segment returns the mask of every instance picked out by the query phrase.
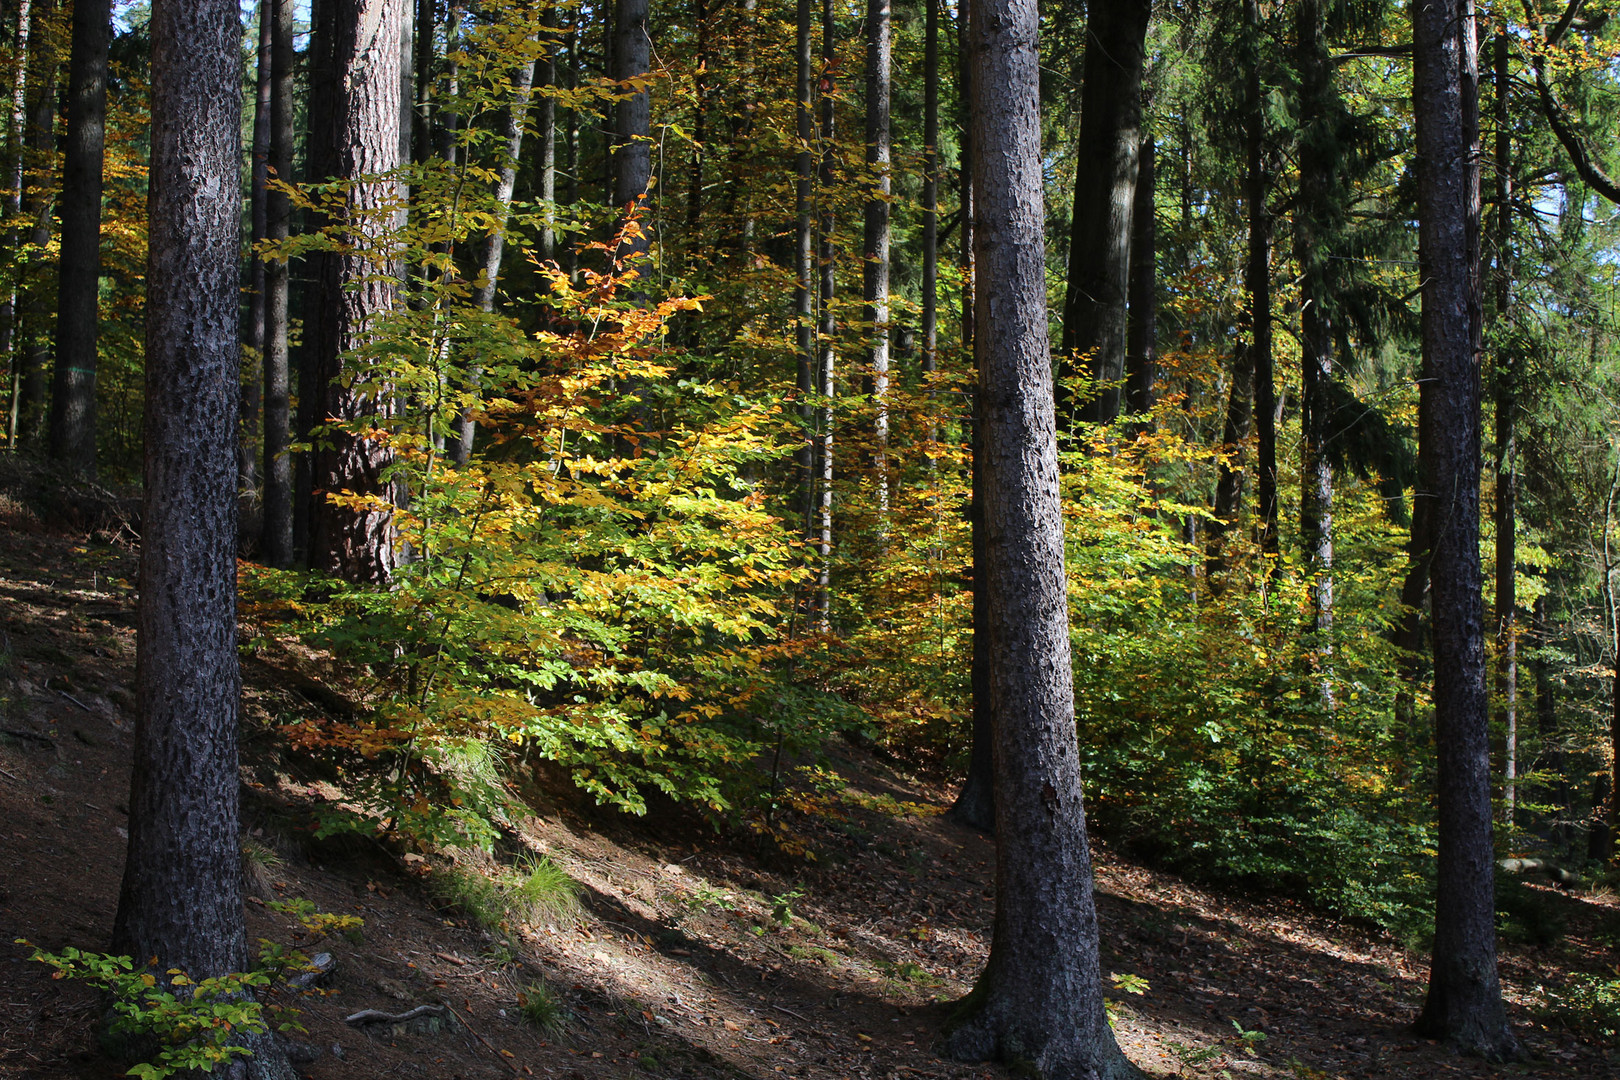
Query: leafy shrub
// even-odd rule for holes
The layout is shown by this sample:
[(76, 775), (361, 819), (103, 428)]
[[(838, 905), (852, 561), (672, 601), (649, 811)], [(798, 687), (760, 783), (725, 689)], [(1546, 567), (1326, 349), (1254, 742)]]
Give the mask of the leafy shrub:
[(1620, 1039), (1620, 979), (1578, 974), (1565, 988), (1543, 989), (1546, 1013), (1580, 1035), (1612, 1043)]

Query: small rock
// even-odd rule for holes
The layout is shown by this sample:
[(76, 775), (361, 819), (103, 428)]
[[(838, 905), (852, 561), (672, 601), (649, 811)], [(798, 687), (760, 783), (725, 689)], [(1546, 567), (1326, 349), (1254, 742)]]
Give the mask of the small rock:
[(346, 1059), (346, 1052), (341, 1043), (333, 1043), (330, 1051), (335, 1059), (342, 1060)]
[(320, 1058), (322, 1051), (319, 1047), (302, 1041), (292, 1040), (287, 1042), (286, 1051), (288, 1060), (294, 1064), (303, 1065), (312, 1063)]
[(300, 989), (307, 989), (326, 979), (334, 972), (337, 965), (331, 953), (322, 951), (310, 959), (310, 969), (303, 972), (287, 980), (290, 986)]

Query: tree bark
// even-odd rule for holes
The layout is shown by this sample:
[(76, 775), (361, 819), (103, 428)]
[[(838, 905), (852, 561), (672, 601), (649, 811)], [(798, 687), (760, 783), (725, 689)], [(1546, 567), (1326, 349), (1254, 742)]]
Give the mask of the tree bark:
[[(627, 237), (617, 248), (616, 258), (622, 261), (649, 252), (654, 223), (646, 212), (651, 178), (650, 94), (644, 89), (618, 100), (614, 107), (614, 123), (617, 142), (613, 163), (613, 203), (621, 210), (620, 227), (633, 217), (639, 220), (638, 234)], [(650, 69), (649, 0), (614, 0), (613, 78), (622, 83), (646, 77)], [(649, 271), (644, 265), (640, 270), (644, 278)]]
[(73, 5), (67, 124), (60, 209), (61, 239), (50, 433), (50, 456), (71, 469), (94, 477), (96, 471), (96, 417), (95, 398), (100, 271), (100, 235), (108, 57), (111, 28), (111, 0), (75, 0)]
[[(7, 178), (5, 204), (9, 219), (19, 223), (21, 218), (26, 159), (25, 149), (28, 73), (34, 61), (31, 40), (32, 0), (19, 0), (14, 9), (15, 21), (11, 29), (14, 67), (7, 127)], [(0, 307), (0, 357), (4, 358), (10, 376), (8, 416), (5, 450), (15, 453), (18, 408), (21, 391), (22, 355), (18, 313), (19, 282), (14, 278)], [(21, 270), (22, 229), (15, 224), (7, 237), (14, 264)]]
[[(831, 631), (831, 573), (833, 544), (834, 404), (836, 393), (836, 220), (832, 190), (835, 183), (836, 142), (835, 101), (830, 93), (823, 93), (820, 102), (820, 145), (819, 182), (822, 194), (818, 226), (819, 353), (816, 376), (821, 399), (817, 414), (816, 477), (817, 484), (816, 521), (818, 562), (813, 606), (818, 627), (823, 634)], [(832, 0), (822, 0), (821, 20), (823, 79), (830, 82), (837, 51), (835, 8)]]
[(890, 376), (889, 293), (890, 287), (891, 103), (892, 42), (890, 0), (866, 0), (866, 91), (865, 114), (866, 157), (869, 189), (864, 208), (863, 251), (863, 320), (870, 326), (867, 362), (870, 369), (873, 408), (873, 470), (880, 533), (886, 531), (889, 506), (889, 481), (887, 455), (889, 435), (888, 395)]
[[(294, 560), (293, 497), (293, 460), (289, 449), (291, 420), (289, 326), (290, 268), (286, 259), (272, 259), (264, 267), (265, 318), (263, 444), (264, 505), (261, 542), (262, 555), (269, 566), (290, 569)], [(269, 0), (272, 26), (269, 167), (278, 181), (291, 183), (294, 146), (294, 0)], [(291, 206), (289, 196), (281, 190), (266, 191), (266, 238), (281, 244), (290, 236)]]
[[(1504, 735), (1503, 772), (1503, 820), (1510, 828), (1514, 823), (1517, 800), (1518, 698), (1518, 639), (1516, 581), (1516, 458), (1517, 362), (1507, 333), (1498, 334), (1496, 385), (1494, 508), (1496, 597), (1495, 614), (1498, 655), (1497, 686), (1500, 703), (1499, 718)], [(1508, 108), (1510, 46), (1506, 35), (1499, 33), (1495, 38), (1494, 56), (1496, 252), (1495, 313), (1501, 327), (1507, 327), (1512, 296), (1512, 140)]]
[(984, 455), (982, 442), (983, 420), (979, 410), (984, 396), (977, 393), (972, 396), (974, 415), (971, 422), (971, 483), (970, 522), (973, 564), (971, 691), (971, 736), (968, 767), (963, 784), (948, 814), (954, 821), (985, 832), (993, 832), (995, 827), (994, 720), (989, 673), (991, 658), (988, 624), (988, 600), (984, 577), (989, 558), (984, 517), (982, 464)]
[[(56, 132), (59, 67), (56, 44), (52, 39), (57, 21), (55, 2), (35, 0), (32, 12), (32, 60), (29, 78), (33, 100), (26, 139), (26, 153), (30, 160), (23, 203), (25, 216), (30, 220), (29, 246), (43, 257), (50, 245), (56, 185)], [(47, 449), (48, 416), (50, 392), (50, 297), (47, 285), (41, 279), (45, 264), (43, 258), (27, 267), (20, 315), (23, 328), (18, 345), (22, 355), (19, 392), (14, 398), (12, 446), (22, 446), (37, 453)]]
[(1090, 7), (1086, 36), (1076, 180), (1060, 360), (1065, 371), (1078, 353), (1091, 377), (1099, 383), (1085, 402), (1069, 402), (1067, 390), (1059, 387), (1061, 413), (1093, 423), (1110, 423), (1120, 412), (1127, 340), (1129, 262), (1142, 121), (1141, 93), (1145, 59), (1145, 36), (1151, 12), (1150, 0), (1119, 0)]
[(363, 377), (344, 379), (352, 353), (372, 340), (374, 321), (393, 306), (396, 287), (390, 253), (378, 250), (380, 231), (388, 224), (396, 197), (394, 181), (358, 179), (390, 173), (399, 166), (401, 0), (329, 0), (321, 5), (322, 30), (330, 37), (330, 67), (318, 73), (329, 85), (319, 97), (326, 113), (312, 117), (311, 162), (313, 175), (341, 177), (351, 184), (342, 221), (334, 222), (347, 242), (343, 250), (322, 253), (314, 309), (314, 390), (321, 404), (315, 421), (328, 427), (313, 457), (313, 486), (318, 496), (311, 512), (310, 561), (312, 569), (357, 582), (384, 583), (390, 579), (396, 558), (392, 513), (377, 507), (350, 509), (330, 498), (344, 492), (390, 500), (393, 492), (381, 475), (393, 458), (382, 444), (342, 428), (385, 420), (391, 408), (392, 390)]
[(946, 1044), (958, 1059), (1019, 1062), (1049, 1080), (1138, 1076), (1119, 1051), (1104, 1012), (1090, 859), (1082, 803), (1074, 708), (1051, 358), (1047, 330), (1036, 4), (1031, 0), (977, 0), (971, 14), (968, 48), (973, 74), (974, 181), (979, 219), (978, 261), (985, 274), (977, 297), (979, 388), (983, 404), (983, 463), (990, 695), (996, 723), (997, 905), (990, 959)]
[(1248, 313), (1250, 346), (1253, 356), (1255, 409), (1257, 496), (1261, 553), (1274, 559), (1279, 553), (1279, 508), (1276, 451), (1276, 400), (1272, 324), (1272, 303), (1270, 265), (1274, 223), (1269, 204), (1270, 178), (1274, 171), (1268, 150), (1260, 56), (1261, 27), (1258, 0), (1245, 0), (1245, 16), (1249, 70), (1246, 91), (1246, 191), (1248, 226), (1245, 284), (1249, 297)]
[(1156, 181), (1156, 147), (1152, 134), (1142, 137), (1139, 152), (1139, 163), (1132, 218), (1132, 233), (1129, 274), (1125, 401), (1126, 411), (1139, 415), (1148, 413), (1154, 406), (1156, 375), (1157, 289), (1156, 262), (1157, 224), (1155, 205)]
[(795, 203), (796, 223), (795, 246), (795, 346), (797, 358), (797, 412), (803, 435), (795, 454), (799, 525), (807, 538), (813, 531), (816, 479), (815, 410), (813, 402), (817, 389), (815, 374), (816, 359), (814, 211), (815, 157), (814, 75), (812, 67), (812, 0), (796, 0), (797, 141)]
[(1423, 409), (1419, 449), (1423, 499), (1432, 500), (1433, 548), (1430, 570), (1433, 614), (1438, 785), (1438, 858), (1435, 939), (1427, 1000), (1417, 1030), (1492, 1059), (1518, 1058), (1523, 1053), (1507, 1022), (1497, 970), (1493, 891), (1494, 872), (1481, 569), (1479, 559), (1480, 402), (1479, 359), (1481, 334), (1477, 74), (1473, 0), (1431, 0), (1414, 6), (1414, 104), (1422, 298)]
[[(240, 32), (236, 0), (157, 0), (152, 7), (152, 110), (146, 341), (145, 498), (142, 520), (136, 723), (126, 862), (111, 948), (141, 959), (156, 957), (158, 971), (178, 967), (196, 980), (247, 969), (239, 845), (238, 731), (240, 684), (237, 657), (235, 495), (239, 353)], [(246, 1037), (254, 1057), (235, 1062), (225, 1075), (287, 1080), (294, 1074), (271, 1036)]]
[[(268, 186), (271, 131), (273, 44), (273, 0), (258, 0), (259, 34), (255, 58), (255, 89), (251, 144), (249, 191), (250, 253), (247, 262), (247, 310), (242, 329), (242, 340), (248, 354), (262, 373), (267, 339), (266, 266), (256, 247), (268, 237)], [(253, 376), (259, 373), (250, 368), (244, 375), (238, 442), (238, 493), (252, 497), (259, 485), (258, 466), (254, 435), (261, 430), (262, 380)]]
[(535, 196), (542, 203), (544, 219), (537, 235), (536, 254), (542, 263), (555, 261), (557, 239), (556, 220), (557, 128), (556, 119), (557, 55), (562, 46), (555, 7), (548, 7), (542, 14), (544, 52), (537, 61), (534, 82), (541, 90), (534, 104), (535, 114)]

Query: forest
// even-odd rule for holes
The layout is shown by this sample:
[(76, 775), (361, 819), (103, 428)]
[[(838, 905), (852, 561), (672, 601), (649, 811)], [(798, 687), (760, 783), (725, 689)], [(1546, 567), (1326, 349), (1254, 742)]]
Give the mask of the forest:
[[(320, 1023), (386, 1043), (461, 1031), (464, 1075), (612, 1076), (581, 1015), (645, 1016), (648, 1040), (675, 1029), (652, 1003), (543, 951), (617, 936), (675, 962), (724, 925), (742, 934), (729, 962), (762, 985), (848, 969), (862, 918), (914, 919), (873, 947), (870, 1010), (927, 1018), (909, 1039), (806, 1059), (731, 1058), (718, 1042), (675, 1067), (650, 1048), (625, 1065), (658, 1075), (991, 1076), (982, 1065), (1049, 1078), (1432, 1076), (1436, 1067), (1598, 1077), (1620, 1066), (1620, 316), (1620, 27), (1610, 0), (1045, 0), (0, 0), (0, 73), (10, 102), (0, 143), (0, 772), (7, 816), (67, 830), (60, 792), (117, 806), (84, 870), (86, 914), (34, 920), (80, 880), (19, 831), (0, 850), (38, 889), (0, 885), (0, 932), (29, 971), (0, 978), (20, 1003), (40, 976), (84, 990), (54, 1027), (100, 1031), (97, 1051), (41, 1071), (9, 1055), (45, 1013), (0, 1013), (0, 1075), (372, 1075)], [(1191, 959), (1157, 973), (1122, 941), (1239, 940), (1211, 913), (1233, 904), (1363, 941), (1387, 1040), (1420, 1039), (1409, 1066), (1284, 1053), (1268, 1006), (1220, 1013), (1192, 1044), (1150, 1034), (1145, 1001), (1197, 997)], [(346, 913), (396, 896), (431, 913), (414, 956), (469, 964), (439, 931), (473, 934), (501, 1022), (532, 1022), (520, 1053), (429, 988), (341, 1019), (320, 1004), (374, 959), (342, 956), (392, 925)], [(778, 1044), (775, 1032), (726, 1018), (718, 1036)], [(804, 1022), (809, 990), (757, 1006)]]

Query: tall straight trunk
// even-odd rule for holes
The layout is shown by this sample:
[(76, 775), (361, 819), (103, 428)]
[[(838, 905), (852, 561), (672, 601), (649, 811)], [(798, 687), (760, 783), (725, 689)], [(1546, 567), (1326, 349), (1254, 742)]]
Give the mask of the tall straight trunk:
[[(821, 401), (817, 411), (816, 482), (816, 523), (818, 560), (814, 609), (818, 627), (823, 633), (831, 630), (831, 572), (833, 539), (834, 403), (836, 392), (836, 254), (835, 243), (836, 221), (832, 191), (835, 181), (836, 142), (834, 97), (829, 93), (821, 95), (819, 183), (822, 191), (818, 224), (818, 297), (819, 307), (817, 380)], [(822, 0), (821, 18), (823, 77), (829, 79), (837, 53), (835, 7), (832, 0)]]
[[(494, 227), (485, 240), (482, 271), (472, 299), (480, 311), (491, 314), (494, 310), (504, 246), (506, 225), (515, 188), (517, 165), (520, 158), (536, 66), (532, 62), (521, 65), (512, 76), (513, 97), (509, 105), (502, 162), (493, 193), (495, 202)], [(457, 419), (457, 437), (449, 448), (452, 462), (458, 466), (466, 465), (472, 451), (476, 426), (474, 421), (475, 407), (468, 404)], [(481, 371), (475, 364), (468, 372), (469, 391), (475, 396), (480, 393)]]
[(812, 66), (812, 0), (796, 0), (797, 138), (795, 204), (796, 213), (794, 318), (797, 361), (797, 413), (803, 436), (795, 455), (799, 525), (806, 537), (811, 535), (815, 510), (815, 482), (814, 397), (816, 393), (815, 255), (813, 210), (815, 173), (814, 73)]
[[(579, 109), (570, 106), (567, 113), (567, 121), (564, 134), (564, 184), (563, 203), (571, 208), (578, 203), (581, 160), (581, 135)], [(580, 64), (579, 54), (580, 38), (577, 28), (570, 30), (567, 36), (568, 63), (565, 76), (565, 88), (571, 92), (577, 90)], [(569, 242), (565, 250), (562, 265), (571, 283), (577, 283), (579, 266), (577, 243)]]
[[(964, 783), (949, 813), (954, 820), (987, 832), (995, 827), (994, 776), (994, 721), (990, 692), (987, 594), (983, 584), (988, 557), (988, 541), (983, 519), (982, 448), (982, 394), (974, 393), (971, 403), (970, 477), (971, 495), (969, 508), (973, 565), (971, 686), (972, 702), (970, 757)], [(972, 95), (972, 74), (966, 49), (958, 50), (959, 111), (961, 139), (959, 154), (959, 198), (962, 241), (963, 296), (961, 314), (961, 343), (968, 356), (976, 357), (976, 328), (974, 317), (976, 283), (974, 249), (976, 235), (972, 178), (972, 130), (968, 121)], [(958, 40), (964, 40), (972, 13), (972, 0), (957, 0)]]
[(1255, 407), (1257, 492), (1260, 550), (1273, 558), (1278, 554), (1279, 501), (1276, 456), (1276, 400), (1272, 328), (1271, 259), (1273, 224), (1269, 203), (1272, 162), (1267, 151), (1267, 130), (1259, 58), (1261, 26), (1258, 0), (1245, 0), (1245, 22), (1249, 40), (1246, 96), (1246, 189), (1248, 229), (1245, 283), (1249, 298), (1248, 314), (1250, 347), (1253, 355)]
[[(391, 410), (392, 390), (356, 371), (345, 358), (372, 340), (372, 322), (393, 307), (396, 285), (391, 255), (378, 249), (380, 232), (390, 223), (383, 213), (396, 199), (394, 182), (376, 179), (353, 183), (340, 219), (330, 223), (347, 242), (342, 250), (325, 252), (319, 260), (318, 288), (310, 314), (314, 324), (313, 389), (321, 404), (316, 415), (330, 428), (313, 456), (313, 487), (322, 495), (311, 508), (310, 561), (312, 569), (353, 581), (383, 583), (390, 579), (396, 558), (392, 514), (377, 508), (350, 509), (330, 498), (345, 492), (391, 499), (392, 491), (381, 475), (393, 459), (386, 447), (345, 428), (382, 421)], [(403, 0), (357, 0), (351, 3), (323, 3), (317, 32), (329, 35), (330, 67), (316, 74), (329, 82), (318, 97), (327, 110), (313, 117), (311, 171), (315, 176), (378, 177), (400, 165), (400, 40)]]
[[(1495, 617), (1498, 648), (1497, 690), (1500, 703), (1499, 720), (1504, 734), (1503, 773), (1503, 820), (1510, 826), (1514, 823), (1517, 800), (1518, 714), (1518, 639), (1516, 583), (1516, 514), (1517, 484), (1515, 475), (1517, 390), (1517, 363), (1511, 344), (1497, 349), (1496, 392), (1494, 505), (1495, 513)], [(1512, 297), (1512, 142), (1508, 101), (1510, 44), (1506, 35), (1500, 32), (1495, 39), (1494, 57), (1496, 249), (1495, 316), (1506, 326)]]
[[(155, 962), (153, 975), (176, 967), (197, 981), (247, 969), (248, 958), (240, 871), (238, 743), (240, 684), (237, 654), (235, 484), (240, 351), (239, 320), (240, 31), (237, 0), (158, 0), (152, 5), (150, 224), (146, 309), (144, 471), (135, 729), (125, 868), (113, 930), (112, 950)], [(253, 1056), (226, 1067), (223, 1075), (261, 1080), (291, 1080), (294, 1073), (273, 1036), (237, 1033)]]
[(533, 161), (535, 177), (535, 196), (543, 206), (543, 220), (536, 239), (536, 254), (542, 263), (548, 263), (556, 259), (557, 231), (555, 225), (557, 140), (556, 97), (558, 67), (557, 56), (562, 46), (555, 7), (548, 7), (542, 14), (542, 38), (545, 49), (535, 65), (534, 84), (541, 89), (534, 107), (535, 154)]
[(95, 398), (101, 253), (100, 237), (108, 59), (111, 30), (111, 0), (75, 0), (73, 5), (67, 117), (60, 216), (62, 230), (59, 262), (57, 318), (50, 426), (50, 455), (71, 469), (93, 476), (96, 471), (96, 419)]
[[(274, 0), (259, 0), (259, 41), (255, 56), (255, 90), (250, 163), (250, 243), (253, 249), (248, 257), (247, 310), (241, 334), (247, 352), (262, 369), (267, 337), (266, 264), (255, 249), (268, 236), (268, 187), (271, 122), (273, 19), (271, 10)], [(250, 494), (258, 487), (258, 457), (255, 453), (255, 434), (259, 430), (262, 405), (261, 382), (251, 369), (245, 373), (239, 422), (238, 459), (238, 491)]]
[(865, 132), (869, 190), (864, 209), (863, 248), (863, 321), (870, 325), (867, 358), (872, 385), (874, 454), (873, 461), (880, 531), (886, 530), (889, 505), (889, 481), (887, 455), (889, 435), (888, 395), (890, 376), (889, 290), (890, 286), (890, 197), (892, 189), (890, 132), (892, 48), (890, 0), (866, 0), (866, 79)]
[[(56, 133), (59, 72), (56, 43), (52, 41), (58, 20), (56, 3), (51, 0), (34, 0), (30, 81), (32, 99), (25, 151), (30, 160), (23, 199), (25, 217), (31, 222), (28, 241), (33, 251), (46, 252), (50, 246), (56, 185)], [(38, 452), (46, 450), (51, 384), (50, 375), (52, 300), (42, 262), (27, 267), (23, 284), (18, 347), (22, 355), (19, 392), (14, 398), (13, 443)]]
[[(630, 236), (617, 248), (616, 257), (622, 260), (649, 252), (653, 223), (646, 211), (651, 178), (650, 95), (645, 90), (622, 97), (614, 106), (614, 125), (617, 142), (613, 160), (613, 204), (620, 209), (620, 226), (634, 217), (639, 219), (639, 235)], [(613, 78), (621, 82), (645, 77), (650, 69), (649, 0), (614, 0)], [(645, 266), (640, 269), (644, 280), (649, 271)]]
[(972, 11), (968, 46), (973, 72), (974, 182), (980, 219), (978, 260), (985, 272), (977, 300), (981, 328), (976, 347), (983, 408), (983, 507), (987, 538), (983, 585), (987, 593), (990, 693), (994, 712), (997, 843), (996, 912), (990, 958), (946, 1046), (959, 1059), (1017, 1061), (1041, 1076), (1107, 1079), (1139, 1076), (1118, 1050), (1104, 1010), (1091, 865), (1083, 808), (1074, 709), (1051, 354), (1047, 331), (1036, 0), (978, 0)]
[[(924, 81), (924, 154), (921, 198), (923, 215), (921, 303), (922, 371), (926, 385), (937, 367), (938, 333), (938, 262), (939, 124), (939, 53), (938, 44), (940, 0), (925, 0)], [(929, 458), (933, 462), (933, 446), (938, 436), (934, 410), (931, 405), (923, 434)], [(934, 394), (930, 388), (930, 402)]]
[(438, 126), (437, 154), (449, 167), (454, 168), (460, 159), (460, 142), (458, 134), (460, 127), (460, 66), (457, 57), (463, 18), (463, 2), (452, 0), (448, 5), (445, 24), (446, 50), (442, 88), (433, 114)]
[[(9, 220), (20, 222), (25, 171), (24, 141), (27, 118), (27, 80), (31, 57), (30, 47), (32, 0), (19, 0), (14, 9), (15, 18), (11, 37), (14, 67), (7, 127), (7, 179), (4, 203)], [(0, 306), (0, 358), (4, 359), (9, 377), (6, 439), (5, 450), (15, 453), (17, 406), (20, 398), (22, 365), (18, 329), (18, 283), (14, 278)], [(7, 237), (14, 263), (19, 263), (22, 235), (20, 227), (14, 224)]]
[(1319, 656), (1326, 657), (1332, 650), (1333, 597), (1332, 562), (1333, 479), (1328, 453), (1334, 337), (1329, 259), (1338, 157), (1331, 125), (1332, 65), (1324, 35), (1323, 0), (1302, 0), (1296, 11), (1297, 49), (1296, 64), (1300, 73), (1300, 177), (1295, 218), (1296, 258), (1301, 268), (1302, 464), (1301, 531)]
[[(279, 568), (291, 568), (294, 558), (293, 503), (293, 460), (289, 449), (291, 416), (289, 331), (290, 267), (285, 259), (268, 260), (264, 268), (265, 316), (263, 446), (264, 504), (261, 543), (262, 555), (268, 565)], [(278, 181), (291, 183), (294, 146), (294, 0), (268, 0), (272, 33), (270, 61), (270, 136), (269, 167)], [(290, 235), (291, 201), (284, 191), (271, 189), (266, 196), (266, 236), (271, 242), (284, 243)]]
[(706, 146), (708, 134), (709, 88), (709, 70), (711, 59), (709, 13), (705, 0), (694, 0), (693, 18), (696, 25), (697, 70), (694, 75), (693, 132), (686, 216), (686, 225), (690, 231), (700, 223), (704, 203), (703, 192), (706, 169)]
[(1059, 386), (1059, 409), (1066, 417), (1098, 423), (1109, 423), (1120, 413), (1127, 337), (1129, 264), (1142, 120), (1141, 94), (1145, 59), (1145, 37), (1151, 10), (1151, 0), (1118, 0), (1090, 7), (1084, 59), (1079, 144), (1060, 359), (1064, 370), (1078, 353), (1090, 377), (1099, 384), (1085, 401), (1068, 401), (1068, 391)]
[(1254, 369), (1253, 354), (1249, 343), (1239, 342), (1234, 351), (1232, 376), (1217, 469), (1217, 479), (1212, 518), (1207, 527), (1206, 558), (1206, 574), (1211, 591), (1218, 593), (1225, 587), (1224, 574), (1229, 562), (1224, 540), (1238, 522), (1242, 510), (1246, 447), (1252, 426), (1254, 391)]
[(1493, 1059), (1517, 1058), (1522, 1052), (1506, 1018), (1497, 971), (1488, 714), (1479, 537), (1480, 425), (1479, 355), (1481, 338), (1477, 70), (1473, 0), (1435, 0), (1413, 6), (1415, 147), (1419, 219), (1423, 412), (1419, 448), (1423, 499), (1432, 500), (1433, 552), (1430, 567), (1433, 613), (1438, 790), (1438, 853), (1435, 933), (1428, 996), (1417, 1029)]
[(1157, 224), (1155, 208), (1156, 176), (1156, 149), (1153, 135), (1147, 134), (1141, 140), (1133, 219), (1129, 274), (1125, 409), (1132, 414), (1145, 414), (1153, 408), (1156, 376), (1157, 288), (1156, 263)]
[(415, 12), (411, 28), (411, 42), (414, 52), (412, 63), (413, 86), (411, 100), (411, 161), (418, 165), (424, 164), (432, 155), (432, 103), (434, 79), (435, 39), (437, 0), (415, 0)]
[[(1557, 851), (1563, 853), (1570, 851), (1573, 789), (1566, 771), (1567, 759), (1559, 728), (1550, 662), (1542, 655), (1536, 655), (1531, 664), (1534, 679), (1537, 734), (1545, 751), (1546, 768), (1552, 779), (1551, 801), (1553, 807), (1552, 834)], [(1551, 644), (1552, 632), (1548, 615), (1546, 595), (1535, 598), (1532, 610), (1532, 631), (1536, 644), (1543, 649)]]

